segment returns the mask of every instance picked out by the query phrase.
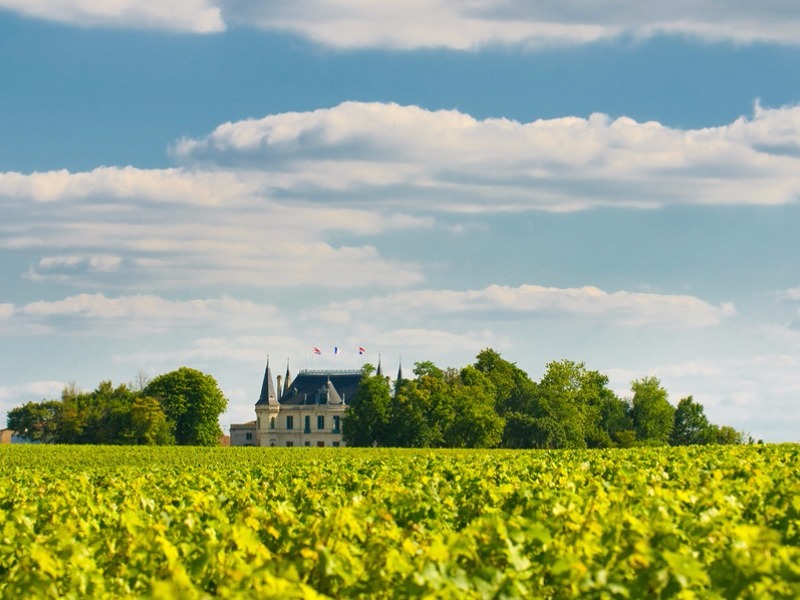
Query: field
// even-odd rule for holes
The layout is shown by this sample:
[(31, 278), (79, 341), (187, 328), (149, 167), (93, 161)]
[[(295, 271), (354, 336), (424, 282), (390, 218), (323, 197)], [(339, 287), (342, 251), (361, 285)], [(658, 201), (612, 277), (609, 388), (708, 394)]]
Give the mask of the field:
[(0, 470), (5, 480), (0, 493), (0, 597), (316, 598), (320, 597), (545, 598), (800, 598), (800, 445), (664, 448), (603, 451), (412, 451), (336, 449), (180, 448), (32, 446), (0, 447)]

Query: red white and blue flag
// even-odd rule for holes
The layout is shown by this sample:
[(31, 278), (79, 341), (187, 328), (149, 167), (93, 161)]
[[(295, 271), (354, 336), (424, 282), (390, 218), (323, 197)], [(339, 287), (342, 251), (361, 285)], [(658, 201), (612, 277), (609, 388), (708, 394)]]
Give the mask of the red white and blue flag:
[(363, 347), (359, 347), (358, 350), (360, 355), (363, 355), (365, 352), (365, 348)]
[(320, 349), (317, 347), (313, 347), (313, 351), (312, 349), (313, 354), (320, 354), (322, 353)]

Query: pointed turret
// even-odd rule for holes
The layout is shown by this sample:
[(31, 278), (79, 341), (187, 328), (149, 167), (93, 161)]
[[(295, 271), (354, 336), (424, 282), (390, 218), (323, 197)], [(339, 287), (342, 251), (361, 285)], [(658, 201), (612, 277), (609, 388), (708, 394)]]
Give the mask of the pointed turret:
[(328, 378), (326, 385), (327, 388), (328, 404), (341, 405), (343, 402), (341, 398), (333, 385)]
[(376, 376), (380, 377), (381, 376), (382, 376), (381, 357), (379, 354), (379, 359), (377, 367)]
[(278, 405), (278, 401), (275, 390), (269, 364), (269, 358), (267, 361), (264, 378), (259, 398), (255, 406), (264, 405)]
[(401, 382), (403, 381), (402, 364), (400, 361), (399, 365), (397, 377), (395, 383), (395, 397), (396, 397), (398, 393), (401, 386)]
[(281, 395), (288, 393), (289, 389), (290, 389), (291, 377), (289, 366), (289, 362), (287, 358), (287, 364), (285, 376), (284, 381), (283, 390), (281, 391)]

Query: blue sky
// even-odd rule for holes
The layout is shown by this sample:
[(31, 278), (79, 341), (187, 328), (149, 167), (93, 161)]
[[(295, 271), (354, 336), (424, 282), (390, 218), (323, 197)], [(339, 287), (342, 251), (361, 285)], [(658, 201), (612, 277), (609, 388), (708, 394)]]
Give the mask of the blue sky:
[(550, 360), (573, 359), (608, 374), (615, 391), (627, 396), (631, 379), (659, 375), (674, 402), (691, 393), (712, 419), (770, 441), (797, 441), (800, 428), (800, 240), (800, 26), (791, 2), (698, 2), (648, 6), (621, 0), (595, 7), (581, 2), (540, 3), (536, 8), (510, 0), (360, 3), (353, 0), (261, 3), (239, 0), (76, 2), (0, 0), (0, 353), (0, 412), (28, 400), (55, 397), (69, 381), (90, 390), (105, 378), (120, 383), (187, 365), (215, 375), (231, 402), (222, 425), (251, 419), (267, 353), (280, 366), (353, 368), (380, 355), (388, 372), (424, 359), (459, 368), (490, 346), (538, 379)]

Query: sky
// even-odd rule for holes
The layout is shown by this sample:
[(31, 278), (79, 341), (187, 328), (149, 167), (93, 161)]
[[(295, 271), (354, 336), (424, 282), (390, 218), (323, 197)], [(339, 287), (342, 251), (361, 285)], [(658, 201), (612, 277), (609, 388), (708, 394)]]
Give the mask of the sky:
[(800, 441), (800, 16), (793, 0), (707, 0), (671, 3), (491, 0), (275, 0), (115, 0), (0, 0), (0, 413), (31, 400), (58, 398), (67, 383), (92, 391), (102, 380), (125, 384), (187, 366), (215, 376), (230, 403), (220, 425), (252, 420), (267, 356), (275, 374), (286, 369), (359, 368), (365, 361), (409, 374), (417, 361), (461, 369), (488, 346), (538, 380), (551, 361), (570, 359), (606, 374), (618, 395), (629, 398), (632, 380), (657, 375), (674, 404), (687, 395), (702, 403), (710, 420), (769, 442)]

